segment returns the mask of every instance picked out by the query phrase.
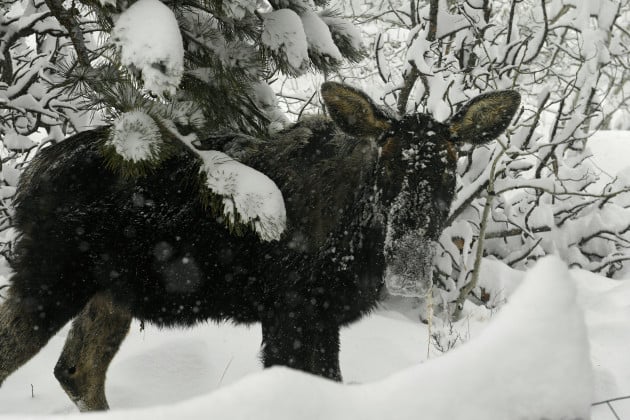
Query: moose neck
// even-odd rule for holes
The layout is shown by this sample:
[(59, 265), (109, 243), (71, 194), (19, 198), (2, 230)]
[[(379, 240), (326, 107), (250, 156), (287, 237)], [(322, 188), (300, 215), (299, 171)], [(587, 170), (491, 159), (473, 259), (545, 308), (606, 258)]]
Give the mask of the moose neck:
[(343, 272), (363, 289), (362, 293), (379, 293), (382, 285), (385, 268), (384, 248), (386, 235), (387, 217), (388, 210), (382, 199), (382, 194), (376, 184), (379, 169), (379, 165), (375, 163), (364, 180), (357, 199), (344, 216), (335, 234), (330, 237), (325, 246), (321, 249), (322, 255), (326, 260), (332, 263), (337, 276), (343, 276)]

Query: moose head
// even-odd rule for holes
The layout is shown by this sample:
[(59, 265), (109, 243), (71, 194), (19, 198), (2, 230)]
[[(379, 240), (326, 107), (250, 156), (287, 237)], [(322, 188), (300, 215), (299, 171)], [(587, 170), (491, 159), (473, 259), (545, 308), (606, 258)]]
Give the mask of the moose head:
[(376, 106), (369, 97), (359, 90), (334, 82), (326, 82), (320, 90), (331, 117), (339, 128), (349, 135), (360, 137), (374, 137), (380, 149), (379, 165), (374, 194), (386, 221), (385, 259), (387, 284), (394, 293), (397, 289), (419, 284), (418, 280), (429, 280), (432, 272), (433, 242), (437, 240), (443, 229), (455, 191), (458, 150), (465, 144), (481, 145), (495, 139), (507, 128), (520, 104), (520, 95), (514, 90), (497, 91), (483, 94), (469, 101), (449, 120), (440, 123), (427, 114), (413, 114), (396, 119), (388, 115)]

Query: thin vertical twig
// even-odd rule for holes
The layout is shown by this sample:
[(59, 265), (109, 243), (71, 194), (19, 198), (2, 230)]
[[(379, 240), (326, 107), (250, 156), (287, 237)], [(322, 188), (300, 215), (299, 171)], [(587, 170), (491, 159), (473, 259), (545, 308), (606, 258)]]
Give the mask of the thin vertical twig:
[(302, 115), (304, 111), (307, 107), (312, 101), (318, 92), (316, 89), (314, 92), (308, 100), (301, 108), (298, 114), (297, 119), (300, 120)]
[(234, 357), (233, 354), (230, 359), (226, 365), (224, 369), (217, 385), (217, 387), (220, 387), (225, 377), (227, 372), (233, 361)]
[(382, 68), (381, 58), (381, 54), (380, 53), (383, 47), (382, 36), (383, 38), (383, 32), (380, 32), (375, 43), (375, 57), (377, 69), (380, 77), (383, 82), (384, 83), (388, 83), (388, 82), (387, 78), (386, 78)]
[(471, 279), (460, 291), (453, 314), (453, 320), (459, 320), (465, 301), (468, 296), (476, 286), (478, 282), (481, 263), (483, 255), (485, 235), (488, 225), (490, 212), (495, 195), (494, 187), (494, 183), (496, 175), (496, 170), (499, 162), (507, 150), (503, 147), (493, 162), (489, 176), (486, 200), (484, 206), (481, 219), (474, 262)]

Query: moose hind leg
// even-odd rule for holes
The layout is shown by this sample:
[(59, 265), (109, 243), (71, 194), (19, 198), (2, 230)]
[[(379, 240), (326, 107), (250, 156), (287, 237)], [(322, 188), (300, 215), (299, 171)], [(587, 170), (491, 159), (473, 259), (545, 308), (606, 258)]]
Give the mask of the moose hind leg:
[(105, 394), (105, 385), (106, 373), (110, 363), (128, 332), (132, 317), (129, 311), (115, 304), (109, 291), (95, 294), (75, 319), (69, 332), (61, 355), (53, 372), (64, 390), (81, 411), (105, 410), (109, 408)]
[(12, 373), (34, 356), (48, 341), (69, 319), (56, 317), (49, 313), (47, 317), (43, 307), (32, 300), (25, 300), (16, 296), (9, 289), (9, 295), (0, 307), (0, 384)]

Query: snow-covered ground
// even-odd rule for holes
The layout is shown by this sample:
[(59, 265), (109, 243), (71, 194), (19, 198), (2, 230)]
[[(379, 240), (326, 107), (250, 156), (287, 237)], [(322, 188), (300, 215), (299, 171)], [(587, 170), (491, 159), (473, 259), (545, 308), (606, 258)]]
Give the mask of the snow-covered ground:
[[(110, 419), (203, 418), (228, 419), (272, 418), (277, 419), (412, 419), (471, 419), (572, 418), (585, 417), (591, 403), (630, 395), (630, 281), (612, 280), (580, 270), (568, 270), (554, 257), (544, 260), (527, 274), (503, 269), (495, 262), (486, 262), (482, 276), (500, 276), (506, 285), (520, 284), (511, 295), (506, 306), (497, 313), (469, 305), (465, 318), (454, 326), (455, 333), (468, 341), (442, 356), (429, 343), (429, 327), (390, 308), (382, 308), (360, 322), (342, 331), (341, 362), (345, 383), (341, 385), (280, 367), (263, 372), (257, 359), (261, 337), (260, 328), (209, 324), (186, 330), (159, 330), (134, 324), (121, 350), (113, 361), (108, 377), (107, 392), (112, 411), (95, 416)], [(12, 376), (0, 387), (0, 418), (42, 418), (76, 417), (79, 413), (55, 381), (52, 371), (68, 331), (66, 326), (43, 351)], [(591, 419), (604, 420), (617, 418), (630, 420), (630, 399), (592, 407)], [(612, 167), (613, 158), (603, 158), (597, 137), (591, 146), (599, 163), (611, 173), (625, 168), (621, 158), (618, 167)], [(629, 150), (630, 133), (606, 133), (603, 148), (606, 152), (615, 144), (611, 138), (625, 138), (619, 150)], [(0, 276), (7, 278), (6, 269), (0, 269)]]

